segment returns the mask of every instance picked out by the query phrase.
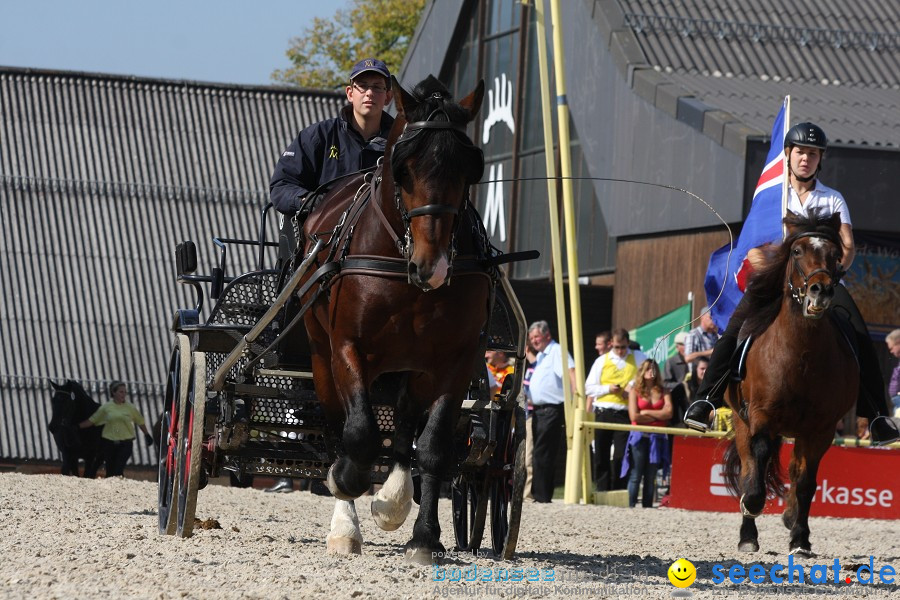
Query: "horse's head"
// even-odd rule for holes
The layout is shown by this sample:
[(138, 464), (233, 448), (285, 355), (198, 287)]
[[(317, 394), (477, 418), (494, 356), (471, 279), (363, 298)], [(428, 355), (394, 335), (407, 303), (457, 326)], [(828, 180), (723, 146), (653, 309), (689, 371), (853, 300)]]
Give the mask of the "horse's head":
[(834, 294), (834, 286), (839, 280), (840, 261), (843, 255), (839, 232), (841, 223), (839, 214), (835, 214), (827, 219), (819, 219), (814, 216), (808, 219), (789, 212), (784, 221), (788, 234), (783, 245), (788, 251), (786, 270), (786, 286), (794, 300), (800, 304), (803, 316), (812, 319), (820, 319), (829, 306)]
[(454, 102), (446, 88), (433, 76), (429, 76), (410, 93), (393, 80), (398, 116), (389, 140), (386, 158), (393, 179), (395, 203), (406, 229), (401, 251), (408, 262), (409, 281), (426, 291), (439, 287), (450, 278), (455, 251), (455, 236), (462, 211), (468, 199), (468, 186), (480, 180), (484, 167), (483, 154), (466, 135), (466, 125), (473, 120), (480, 108), (484, 89), (483, 81), (476, 86), (475, 90), (458, 103)]

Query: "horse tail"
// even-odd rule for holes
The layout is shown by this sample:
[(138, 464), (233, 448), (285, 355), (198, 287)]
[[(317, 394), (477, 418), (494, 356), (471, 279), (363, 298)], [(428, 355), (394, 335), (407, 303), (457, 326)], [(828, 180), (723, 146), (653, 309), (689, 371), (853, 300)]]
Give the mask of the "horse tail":
[(739, 453), (737, 449), (736, 441), (733, 436), (728, 445), (723, 458), (724, 465), (723, 476), (727, 489), (732, 495), (739, 496), (741, 493), (739, 480), (741, 469), (741, 462)]
[(785, 492), (785, 482), (784, 473), (780, 457), (780, 452), (783, 439), (781, 436), (777, 436), (773, 442), (771, 452), (771, 457), (768, 464), (766, 475), (766, 489), (768, 497), (773, 497), (784, 498)]
[[(770, 459), (766, 468), (765, 479), (767, 497), (773, 497), (783, 498), (785, 493), (784, 473), (780, 458), (780, 451), (783, 439), (779, 436), (773, 440), (770, 450)], [(727, 488), (734, 496), (740, 496), (742, 492), (740, 484), (741, 466), (741, 459), (737, 447), (735, 438), (732, 438), (724, 454), (724, 466), (723, 477)]]

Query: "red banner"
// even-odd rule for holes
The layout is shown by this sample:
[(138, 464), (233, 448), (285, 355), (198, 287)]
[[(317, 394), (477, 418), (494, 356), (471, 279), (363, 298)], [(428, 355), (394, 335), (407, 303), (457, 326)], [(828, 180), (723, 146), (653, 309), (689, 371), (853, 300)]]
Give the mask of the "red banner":
[[(811, 516), (900, 519), (900, 478), (895, 476), (900, 470), (900, 451), (891, 449), (831, 447), (823, 459), (817, 475), (818, 486), (811, 508)], [(670, 507), (692, 510), (739, 512), (738, 499), (726, 490), (723, 474), (723, 454), (728, 442), (706, 438), (676, 437), (673, 450)], [(784, 443), (780, 455), (786, 479), (793, 444)], [(781, 513), (784, 509), (784, 500), (770, 498), (765, 509), (766, 513)]]

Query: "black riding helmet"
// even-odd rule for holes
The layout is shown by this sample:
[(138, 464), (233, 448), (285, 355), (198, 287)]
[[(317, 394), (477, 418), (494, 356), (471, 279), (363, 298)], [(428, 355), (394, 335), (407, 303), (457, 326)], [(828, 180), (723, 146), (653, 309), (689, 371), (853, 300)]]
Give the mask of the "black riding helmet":
[(824, 152), (827, 147), (827, 139), (824, 131), (818, 126), (809, 122), (801, 122), (790, 129), (787, 133), (784, 139), (784, 148), (788, 149), (793, 146), (799, 146), (819, 148)]
[[(784, 150), (786, 155), (790, 154), (790, 149), (795, 146), (819, 148), (822, 151), (823, 157), (827, 147), (827, 139), (824, 131), (818, 126), (810, 122), (801, 122), (791, 128), (784, 137)], [(800, 177), (795, 173), (793, 174), (798, 180), (806, 182), (815, 178), (821, 169), (824, 160), (821, 158), (816, 171), (812, 176), (806, 178)], [(791, 168), (789, 164), (787, 168)]]

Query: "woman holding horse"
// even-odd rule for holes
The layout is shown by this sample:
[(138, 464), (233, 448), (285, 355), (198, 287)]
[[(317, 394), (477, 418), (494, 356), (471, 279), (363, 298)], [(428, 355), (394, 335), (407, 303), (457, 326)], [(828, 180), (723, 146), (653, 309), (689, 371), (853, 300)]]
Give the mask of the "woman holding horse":
[[(788, 159), (790, 184), (788, 210), (799, 215), (817, 215), (821, 218), (840, 215), (839, 240), (843, 256), (840, 262), (841, 273), (846, 272), (852, 263), (855, 253), (851, 219), (847, 205), (839, 192), (822, 184), (817, 178), (827, 146), (825, 132), (815, 124), (803, 122), (790, 129), (784, 138), (784, 150)], [(855, 332), (861, 382), (857, 404), (857, 414), (869, 420), (872, 444), (881, 445), (900, 439), (896, 425), (886, 417), (891, 414), (884, 396), (884, 383), (873, 345), (864, 321), (855, 303), (843, 285), (834, 285), (834, 296), (831, 301), (836, 313), (849, 322)], [(745, 314), (745, 296), (735, 311), (724, 333), (715, 347), (706, 376), (698, 392), (699, 399), (689, 407), (684, 420), (686, 425), (700, 431), (708, 431), (710, 412), (721, 407), (728, 378), (730, 360), (736, 349)], [(752, 267), (758, 267), (762, 254), (760, 249), (753, 249), (747, 256)]]
[(78, 427), (85, 428), (96, 426), (103, 426), (101, 436), (102, 452), (105, 458), (106, 466), (106, 477), (123, 476), (125, 465), (131, 456), (135, 436), (134, 425), (138, 426), (144, 434), (148, 446), (153, 445), (153, 439), (146, 427), (144, 419), (137, 409), (133, 404), (126, 402), (127, 390), (126, 384), (122, 382), (114, 382), (110, 387), (110, 393), (112, 401), (105, 404), (86, 420), (80, 423)]

